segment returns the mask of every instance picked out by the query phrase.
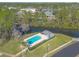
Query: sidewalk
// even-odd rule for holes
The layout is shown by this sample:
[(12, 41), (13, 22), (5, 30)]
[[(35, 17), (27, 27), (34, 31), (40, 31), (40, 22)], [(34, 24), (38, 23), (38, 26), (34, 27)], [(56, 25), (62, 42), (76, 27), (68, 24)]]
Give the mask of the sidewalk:
[(5, 55), (9, 57), (14, 57), (14, 55), (4, 52), (0, 52), (0, 56)]
[(54, 52), (66, 46), (72, 42), (74, 41), (72, 40), (68, 42), (55, 49), (45, 54), (43, 57), (45, 57), (49, 54)]
[(27, 48), (24, 49), (15, 55), (16, 56), (18, 56), (27, 50), (29, 49)]
[(77, 41), (79, 41), (79, 38), (72, 38), (72, 40)]

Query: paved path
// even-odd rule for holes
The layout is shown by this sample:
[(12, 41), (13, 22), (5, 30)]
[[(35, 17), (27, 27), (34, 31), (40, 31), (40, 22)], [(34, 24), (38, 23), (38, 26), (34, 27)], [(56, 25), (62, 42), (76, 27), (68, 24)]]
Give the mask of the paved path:
[(78, 55), (75, 57), (79, 57), (79, 53)]
[(79, 53), (79, 41), (77, 41), (77, 42), (65, 48), (52, 56), (53, 57), (74, 57), (78, 55)]
[(23, 53), (27, 50), (29, 49), (27, 48), (24, 49), (15, 55), (9, 54), (10, 53), (0, 52), (0, 56), (2, 56), (13, 57), (15, 56), (16, 57)]
[(72, 40), (64, 44), (53, 50), (45, 54), (43, 57), (45, 57), (49, 54), (55, 52), (60, 49), (61, 49), (65, 47), (74, 41)]
[(77, 41), (79, 41), (79, 38), (72, 38), (72, 40)]
[(0, 57), (13, 57), (14, 55), (4, 52), (0, 52)]
[(16, 56), (18, 56), (27, 50), (29, 49), (27, 48), (24, 49), (15, 55)]

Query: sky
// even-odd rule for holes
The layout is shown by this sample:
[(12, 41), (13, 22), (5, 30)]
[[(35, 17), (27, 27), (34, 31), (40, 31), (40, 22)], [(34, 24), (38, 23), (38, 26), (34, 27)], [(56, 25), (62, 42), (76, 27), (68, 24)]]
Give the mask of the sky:
[(0, 2), (79, 2), (79, 0), (0, 0)]

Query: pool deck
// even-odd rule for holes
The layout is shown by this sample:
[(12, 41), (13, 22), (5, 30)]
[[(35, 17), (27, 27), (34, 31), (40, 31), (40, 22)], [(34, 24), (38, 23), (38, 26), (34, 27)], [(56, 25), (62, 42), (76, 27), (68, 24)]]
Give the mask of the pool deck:
[(32, 47), (44, 41), (45, 40), (49, 39), (48, 38), (46, 35), (39, 33), (37, 34), (32, 36), (25, 39), (24, 38), (24, 42), (27, 42), (27, 40), (33, 37), (38, 35), (41, 36), (41, 39), (37, 41), (30, 45), (30, 47)]

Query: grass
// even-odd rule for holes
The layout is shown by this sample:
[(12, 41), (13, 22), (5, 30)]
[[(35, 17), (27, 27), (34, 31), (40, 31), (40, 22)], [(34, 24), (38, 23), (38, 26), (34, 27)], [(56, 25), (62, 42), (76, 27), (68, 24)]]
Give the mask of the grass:
[[(25, 55), (28, 57), (38, 57), (42, 56), (46, 53), (60, 46), (61, 45), (65, 44), (66, 43), (71, 40), (71, 37), (61, 34), (55, 34), (55, 38), (53, 38), (50, 40), (39, 46), (33, 50), (26, 51)], [(49, 46), (48, 47), (48, 45), (49, 45)]]
[(19, 47), (21, 43), (21, 41), (11, 40), (5, 44), (1, 46), (0, 47), (0, 51), (3, 52), (10, 53), (11, 54), (15, 54), (20, 51)]
[[(0, 45), (0, 52), (4, 52), (12, 54), (15, 54), (21, 51), (22, 50), (18, 47), (22, 44), (23, 39), (25, 39), (25, 38), (30, 36), (36, 33), (32, 33), (24, 35), (24, 37), (21, 37), (17, 42), (16, 39), (12, 39), (3, 45)], [(22, 39), (22, 40), (21, 41), (21, 39)]]
[[(42, 56), (46, 53), (60, 46), (61, 45), (62, 45), (71, 40), (71, 37), (61, 34), (55, 34), (55, 37), (49, 40), (35, 48), (36, 49), (26, 51), (24, 54), (24, 56), (31, 57), (38, 57)], [(18, 42), (15, 40), (10, 40), (10, 41), (1, 46), (0, 47), (0, 52), (4, 52), (12, 54), (15, 54), (21, 51), (20, 47), (19, 49), (20, 44), (22, 44), (22, 40), (19, 40)], [(25, 34), (24, 38), (28, 37), (34, 34), (35, 33), (31, 34), (33, 33), (26, 35)], [(49, 47), (48, 45), (49, 43)], [(27, 46), (26, 45), (26, 47), (27, 47)]]

